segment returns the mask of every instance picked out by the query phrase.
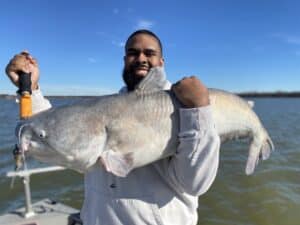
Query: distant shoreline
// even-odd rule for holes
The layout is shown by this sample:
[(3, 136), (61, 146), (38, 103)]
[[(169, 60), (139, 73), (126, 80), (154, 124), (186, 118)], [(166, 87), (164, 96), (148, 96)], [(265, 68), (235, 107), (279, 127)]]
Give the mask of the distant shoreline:
[(236, 94), (242, 97), (258, 97), (279, 98), (279, 97), (282, 98), (299, 97), (300, 97), (300, 91), (298, 92), (248, 92), (238, 93)]
[[(268, 97), (269, 98), (296, 98), (300, 97), (300, 91), (298, 92), (299, 91), (295, 92), (248, 92), (234, 93), (242, 97), (247, 97), (264, 98)], [(65, 95), (47, 95), (44, 97), (51, 98), (85, 98), (96, 97), (98, 96), (84, 95), (72, 96), (68, 95), (64, 96)], [(15, 95), (5, 94), (0, 94), (0, 99), (15, 99)]]

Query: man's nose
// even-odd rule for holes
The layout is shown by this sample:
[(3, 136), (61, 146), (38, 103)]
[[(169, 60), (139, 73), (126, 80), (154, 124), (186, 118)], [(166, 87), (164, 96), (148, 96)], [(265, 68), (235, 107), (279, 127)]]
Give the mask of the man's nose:
[(147, 60), (147, 58), (144, 53), (140, 53), (137, 58), (137, 61), (140, 62), (146, 62)]

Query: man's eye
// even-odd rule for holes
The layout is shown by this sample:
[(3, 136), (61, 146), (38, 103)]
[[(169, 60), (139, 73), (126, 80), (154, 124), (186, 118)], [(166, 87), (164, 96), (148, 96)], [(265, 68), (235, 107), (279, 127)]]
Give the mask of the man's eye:
[(139, 51), (130, 50), (126, 52), (126, 55), (129, 56), (135, 56), (139, 55)]
[(147, 51), (146, 50), (145, 55), (150, 57), (151, 56), (156, 56), (156, 52), (154, 51)]
[(131, 56), (135, 54), (132, 52), (127, 52), (126, 54), (127, 56)]

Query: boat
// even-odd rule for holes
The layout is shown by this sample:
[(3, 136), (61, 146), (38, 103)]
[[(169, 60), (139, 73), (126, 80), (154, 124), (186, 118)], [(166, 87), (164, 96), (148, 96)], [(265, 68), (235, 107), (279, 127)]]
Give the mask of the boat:
[(60, 225), (81, 225), (83, 224), (80, 218), (80, 211), (72, 207), (56, 201), (54, 201), (48, 198), (43, 199), (32, 204), (31, 202), (30, 179), (30, 175), (62, 170), (65, 170), (65, 167), (55, 166), (41, 168), (29, 169), (18, 171), (10, 171), (6, 173), (6, 177), (12, 179), (21, 178), (23, 182), (24, 192), (25, 198), (24, 207), (22, 207), (0, 215), (0, 224), (3, 225), (51, 225), (55, 224)]

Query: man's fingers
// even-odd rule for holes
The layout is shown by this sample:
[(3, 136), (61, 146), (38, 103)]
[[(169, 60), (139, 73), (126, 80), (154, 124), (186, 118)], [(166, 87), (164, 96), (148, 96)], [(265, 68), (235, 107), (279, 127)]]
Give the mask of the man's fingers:
[(28, 50), (23, 50), (20, 54), (25, 56), (30, 55)]
[(28, 59), (29, 59), (32, 64), (36, 66), (38, 65), (37, 60), (30, 55)]
[(27, 73), (29, 73), (29, 63), (25, 61), (21, 62), (17, 62), (14, 60), (13, 60), (7, 65), (6, 69), (6, 73), (11, 79), (14, 82), (18, 80), (18, 74), (16, 74), (20, 71)]
[(37, 88), (38, 84), (37, 84), (39, 77), (39, 72), (37, 60), (31, 56), (29, 52), (27, 50), (23, 50), (23, 51), (16, 55), (11, 59), (9, 63), (6, 67), (6, 73), (10, 80), (17, 86), (19, 85), (19, 73), (22, 72), (26, 73), (30, 73), (32, 74), (31, 78), (32, 82), (32, 88), (33, 90)]
[(19, 77), (17, 73), (13, 72), (10, 72), (8, 75), (8, 76), (13, 83), (14, 85), (18, 86), (19, 81)]
[(181, 80), (178, 81), (174, 84), (171, 86), (172, 91), (174, 89), (178, 90), (179, 89), (181, 84)]
[(172, 90), (175, 94), (177, 98), (185, 107), (190, 108), (199, 107), (204, 106), (209, 104), (208, 91), (204, 84), (195, 76), (191, 76), (189, 77), (185, 77), (176, 83), (172, 86)]
[(198, 81), (198, 78), (197, 77), (193, 75), (193, 76), (186, 77), (188, 76), (186, 76), (181, 79), (182, 80), (177, 81), (174, 85), (177, 85), (181, 83), (182, 82), (184, 82), (188, 80), (192, 80), (197, 79)]
[(176, 89), (180, 84), (182, 84), (180, 83), (189, 77), (183, 77), (182, 79), (177, 81), (176, 83), (171, 86), (173, 87), (174, 86), (175, 87), (176, 85)]
[(32, 57), (32, 56), (29, 52), (28, 50), (23, 50), (20, 54), (20, 55), (25, 56), (27, 60), (30, 60), (28, 61), (36, 66), (38, 64), (36, 59)]
[(18, 74), (15, 72), (10, 72), (10, 78), (11, 78), (13, 82), (18, 82), (19, 78)]
[(180, 81), (178, 81), (171, 86), (173, 87), (178, 86), (180, 83)]

